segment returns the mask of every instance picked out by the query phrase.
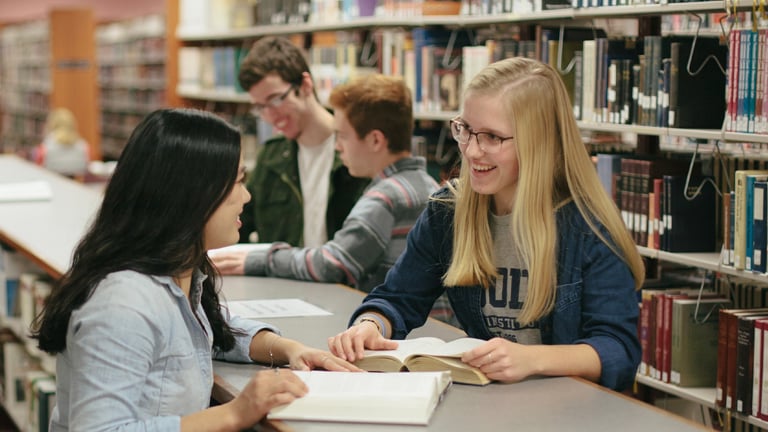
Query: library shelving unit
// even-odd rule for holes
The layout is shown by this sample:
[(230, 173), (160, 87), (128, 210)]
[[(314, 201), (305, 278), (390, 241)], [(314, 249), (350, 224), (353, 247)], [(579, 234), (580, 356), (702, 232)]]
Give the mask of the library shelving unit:
[[(246, 43), (266, 35), (308, 35), (319, 32), (344, 32), (375, 29), (379, 30), (439, 26), (456, 29), (492, 27), (513, 24), (574, 25), (612, 19), (633, 19), (638, 21), (640, 36), (662, 34), (659, 24), (659, 17), (667, 15), (703, 14), (747, 10), (753, 6), (751, 2), (739, 0), (733, 2), (713, 1), (576, 8), (570, 8), (524, 13), (510, 13), (476, 16), (456, 15), (452, 16), (374, 17), (345, 20), (301, 23), (297, 24), (259, 25), (234, 29), (207, 29), (178, 27), (176, 37), (180, 46), (220, 46)], [(658, 145), (658, 139), (681, 138), (718, 141), (722, 143), (768, 143), (768, 135), (750, 134), (729, 132), (724, 127), (716, 129), (688, 129), (579, 121), (579, 127), (585, 131), (635, 134), (638, 138), (638, 152), (642, 141), (650, 139), (651, 146)], [(760, 283), (768, 283), (768, 276), (722, 265), (719, 253), (671, 253), (638, 246), (641, 255), (653, 259), (703, 269)], [(248, 95), (231, 89), (204, 88), (179, 82), (175, 88), (177, 96), (182, 100), (209, 103), (249, 104)], [(646, 376), (638, 376), (638, 382), (666, 393), (711, 409), (723, 410), (715, 405), (715, 388), (684, 388), (664, 383)], [(415, 119), (445, 122), (458, 113), (447, 111), (422, 111), (416, 110)], [(768, 423), (754, 417), (733, 413), (733, 416), (768, 431)], [(714, 32), (694, 33), (700, 36), (715, 37)], [(177, 11), (180, 16), (185, 16), (186, 11)]]
[(96, 34), (99, 70), (102, 152), (105, 159), (117, 159), (130, 134), (135, 127), (148, 113), (165, 105), (165, 16), (158, 14), (154, 14), (98, 26)]
[(94, 36), (95, 22), (91, 9), (63, 8), (51, 10), (46, 19), (3, 27), (1, 40), (3, 56), (0, 83), (2, 106), (2, 150), (6, 152), (14, 151), (25, 152), (42, 141), (45, 118), (51, 108), (64, 107), (70, 109), (77, 119), (80, 133), (89, 144), (92, 159), (100, 159), (100, 141), (98, 131), (98, 94)]

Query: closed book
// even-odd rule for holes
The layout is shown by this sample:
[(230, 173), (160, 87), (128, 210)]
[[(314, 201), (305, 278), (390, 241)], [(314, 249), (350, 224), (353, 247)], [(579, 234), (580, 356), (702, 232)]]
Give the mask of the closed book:
[(670, 45), (679, 44), (676, 48), (677, 54), (672, 58), (671, 71), (677, 70), (677, 76), (675, 81), (670, 83), (670, 99), (673, 99), (672, 92), (673, 86), (676, 91), (674, 120), (669, 126), (681, 128), (720, 129), (722, 125), (726, 109), (726, 99), (725, 95), (726, 83), (726, 76), (708, 56), (713, 56), (722, 64), (726, 64), (727, 48), (719, 43), (718, 38), (697, 38), (694, 52), (691, 58), (691, 50), (694, 38), (677, 36), (670, 40)]
[(718, 336), (718, 310), (729, 305), (729, 300), (724, 298), (689, 298), (672, 300), (671, 355), (671, 362), (670, 383), (685, 387), (714, 387), (716, 383)]
[(761, 315), (738, 317), (737, 322), (736, 355), (736, 377), (734, 393), (734, 407), (737, 412), (744, 414), (750, 414), (752, 405), (752, 378), (753, 374), (755, 322), (756, 320), (766, 316), (768, 312)]
[(734, 193), (735, 191), (734, 212), (734, 231), (733, 235), (734, 247), (733, 267), (737, 269), (745, 269), (746, 261), (747, 222), (752, 220), (748, 217), (747, 208), (748, 195), (747, 180), (750, 175), (763, 175), (768, 174), (768, 171), (762, 170), (736, 170), (734, 176), (735, 180)]
[(746, 196), (745, 200), (746, 204), (745, 241), (745, 270), (752, 270), (752, 266), (754, 239), (753, 235), (754, 221), (754, 199), (755, 183), (759, 181), (765, 181), (768, 179), (768, 175), (764, 174), (751, 174), (746, 176), (746, 183), (745, 188)]
[[(756, 336), (758, 330), (761, 335), (761, 351), (759, 357), (760, 373), (759, 378), (758, 401), (758, 411), (757, 415), (761, 420), (768, 421), (768, 374), (765, 369), (768, 365), (768, 318), (764, 318), (756, 321)], [(753, 406), (755, 402), (753, 398)]]
[(366, 350), (364, 358), (355, 362), (356, 366), (372, 372), (425, 371), (450, 371), (453, 382), (467, 384), (484, 385), (492, 382), (480, 370), (464, 363), (460, 359), (463, 353), (483, 344), (484, 340), (472, 338), (461, 338), (448, 342), (432, 337), (423, 337), (398, 341), (398, 348), (394, 350)]
[(316, 371), (294, 371), (308, 386), (308, 393), (288, 404), (273, 408), (267, 416), (272, 420), (298, 420), (335, 422), (427, 425), (435, 409), (452, 382), (448, 372), (370, 373)]
[(716, 403), (721, 406), (731, 409), (735, 408), (736, 366), (736, 361), (738, 317), (762, 315), (768, 312), (768, 308), (760, 309), (720, 309), (719, 314), (718, 345), (717, 377), (716, 386)]
[(713, 186), (702, 177), (670, 176), (664, 176), (665, 188), (666, 210), (668, 217), (665, 233), (666, 250), (670, 252), (711, 252), (716, 250), (716, 192)]
[(752, 210), (753, 208), (752, 229), (752, 252), (751, 269), (756, 272), (764, 273), (766, 270), (766, 258), (765, 260), (767, 234), (766, 227), (766, 192), (768, 192), (768, 182), (762, 181), (756, 181), (754, 185)]

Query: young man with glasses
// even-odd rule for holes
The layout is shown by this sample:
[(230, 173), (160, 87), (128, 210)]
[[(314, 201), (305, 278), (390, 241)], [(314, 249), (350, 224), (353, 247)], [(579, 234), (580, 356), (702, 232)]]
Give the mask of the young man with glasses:
[(294, 246), (316, 247), (325, 243), (338, 230), (367, 184), (369, 179), (353, 178), (343, 165), (334, 148), (333, 115), (318, 101), (309, 67), (302, 51), (285, 38), (265, 37), (256, 42), (241, 64), (238, 78), (242, 87), (248, 91), (253, 104), (253, 112), (282, 134), (265, 142), (257, 158), (256, 167), (246, 181), (252, 198), (241, 215), (241, 242), (266, 242), (283, 241)]

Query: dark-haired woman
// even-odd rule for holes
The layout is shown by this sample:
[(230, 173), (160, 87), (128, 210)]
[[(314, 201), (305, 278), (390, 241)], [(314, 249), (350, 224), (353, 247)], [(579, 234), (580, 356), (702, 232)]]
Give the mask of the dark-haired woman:
[(71, 267), (59, 282), (32, 328), (41, 349), (57, 356), (57, 404), (51, 420), (51, 431), (134, 431), (235, 431), (252, 426), (274, 407), (306, 394), (306, 386), (289, 370), (257, 372), (236, 398), (222, 405), (209, 407), (213, 379), (212, 358), (243, 362), (250, 361), (288, 365), (295, 369), (357, 370), (353, 366), (325, 352), (279, 336), (274, 326), (231, 316), (219, 305), (217, 275), (205, 251), (237, 242), (240, 212), (250, 196), (243, 184), (244, 171), (238, 131), (214, 115), (194, 110), (160, 110), (149, 115), (132, 133), (105, 192), (103, 203), (92, 225), (76, 248)]

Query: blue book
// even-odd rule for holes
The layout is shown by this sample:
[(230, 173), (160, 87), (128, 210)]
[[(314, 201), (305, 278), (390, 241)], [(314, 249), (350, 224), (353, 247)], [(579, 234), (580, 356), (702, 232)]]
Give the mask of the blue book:
[(753, 246), (753, 224), (752, 222), (754, 214), (753, 205), (754, 186), (755, 182), (768, 180), (768, 175), (764, 174), (753, 174), (746, 177), (746, 181), (745, 190), (746, 194), (745, 198), (746, 210), (745, 214), (747, 219), (745, 225), (745, 264), (744, 268), (747, 270), (752, 270)]
[(621, 161), (622, 155), (618, 154), (601, 154), (603, 153), (597, 155), (597, 162), (596, 166), (599, 178), (601, 183), (608, 194), (615, 201), (616, 192), (614, 188), (613, 176), (620, 173), (621, 169)]

